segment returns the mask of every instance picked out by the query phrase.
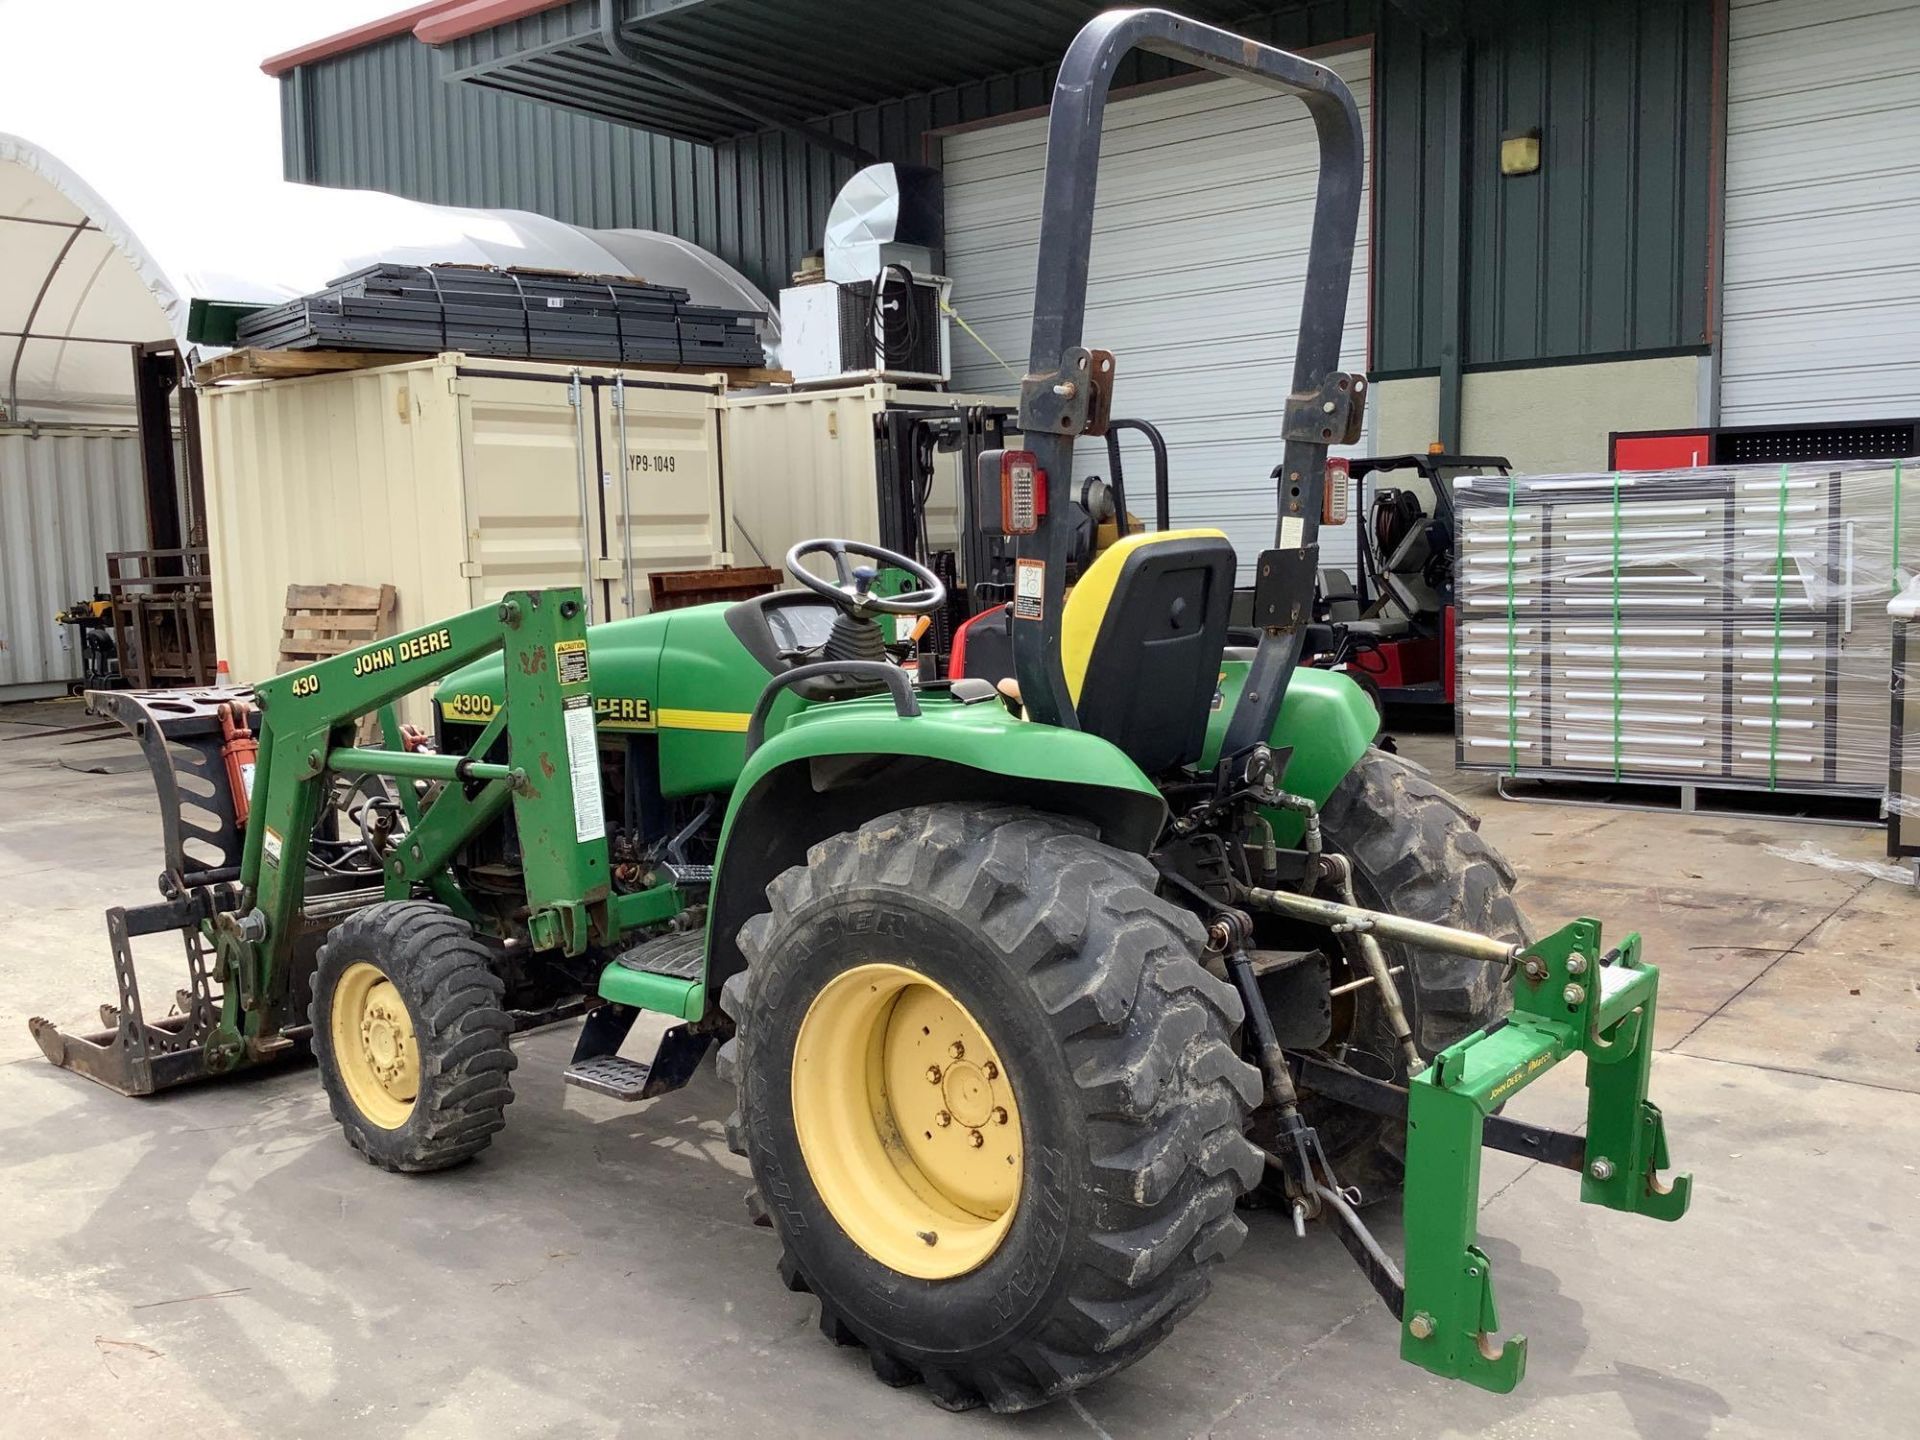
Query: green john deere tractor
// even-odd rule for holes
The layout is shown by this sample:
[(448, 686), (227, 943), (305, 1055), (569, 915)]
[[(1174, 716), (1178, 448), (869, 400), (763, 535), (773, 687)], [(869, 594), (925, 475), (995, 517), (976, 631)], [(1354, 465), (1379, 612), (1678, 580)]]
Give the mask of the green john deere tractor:
[[(1331, 1225), (1400, 1323), (1405, 1359), (1501, 1392), (1521, 1378), (1525, 1340), (1498, 1342), (1490, 1267), (1474, 1243), (1480, 1155), (1488, 1144), (1578, 1172), (1583, 1201), (1674, 1220), (1689, 1199), (1647, 1092), (1658, 978), (1633, 935), (1608, 948), (1589, 919), (1533, 937), (1511, 898), (1512, 873), (1464, 810), (1414, 768), (1371, 748), (1372, 708), (1345, 676), (1302, 667), (1326, 449), (1357, 434), (1365, 381), (1336, 368), (1361, 178), (1361, 129), (1347, 88), (1322, 66), (1158, 10), (1100, 16), (1065, 55), (1052, 110), (1032, 357), (1021, 409), (1028, 450), (984, 456), (975, 511), (1015, 543), (1014, 684), (909, 682), (877, 620), (938, 607), (941, 581), (907, 557), (837, 539), (806, 542), (787, 557), (799, 590), (587, 628), (577, 590), (532, 591), (242, 690), (93, 694), (143, 739), (162, 793), (168, 860), (160, 903), (108, 912), (120, 996), (91, 1036), (32, 1022), (50, 1059), (136, 1095), (310, 1051), (350, 1144), (391, 1171), (435, 1171), (474, 1156), (505, 1123), (517, 1028), (585, 1014), (567, 1080), (628, 1100), (682, 1086), (711, 1047), (738, 1097), (727, 1134), (749, 1164), (787, 1285), (814, 1293), (829, 1337), (866, 1346), (887, 1383), (924, 1382), (941, 1405), (1019, 1411), (1136, 1361), (1196, 1305), (1245, 1235), (1240, 1206), (1264, 1202)], [(1072, 443), (1106, 424), (1115, 362), (1079, 343), (1102, 112), (1115, 62), (1136, 46), (1258, 82), (1307, 102), (1323, 153), (1296, 370), (1284, 403), (1277, 542), (1256, 564), (1256, 648), (1226, 647), (1236, 555), (1216, 530), (1119, 538), (1064, 592)], [(1574, 1052), (1588, 1058), (1585, 1134), (1554, 1133), (1495, 1113), (1511, 1095)], [(180, 934), (190, 977), (164, 1019), (145, 1018), (131, 941), (168, 930)], [(1403, 1264), (1372, 1236), (1362, 1210), (1399, 1193), (1405, 1212)], [(401, 727), (394, 702), (436, 684), (437, 738)], [(619, 1054), (640, 1011), (673, 1020), (647, 1064)], [(373, 715), (383, 743), (355, 738)]]

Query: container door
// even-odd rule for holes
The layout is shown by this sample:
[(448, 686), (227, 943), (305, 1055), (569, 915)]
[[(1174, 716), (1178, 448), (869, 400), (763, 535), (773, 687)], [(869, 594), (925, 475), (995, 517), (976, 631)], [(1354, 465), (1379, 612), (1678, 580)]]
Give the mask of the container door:
[(472, 605), (489, 602), (514, 589), (577, 584), (588, 592), (591, 621), (610, 617), (614, 586), (607, 570), (606, 517), (601, 476), (607, 459), (595, 413), (596, 395), (589, 385), (571, 386), (564, 372), (509, 378), (463, 375), (458, 379), (469, 579)]
[(605, 455), (602, 502), (607, 526), (608, 618), (647, 613), (651, 574), (710, 569), (725, 562), (728, 543), (719, 452), (720, 394), (700, 387), (698, 377), (621, 376), (599, 378), (596, 383), (601, 452)]

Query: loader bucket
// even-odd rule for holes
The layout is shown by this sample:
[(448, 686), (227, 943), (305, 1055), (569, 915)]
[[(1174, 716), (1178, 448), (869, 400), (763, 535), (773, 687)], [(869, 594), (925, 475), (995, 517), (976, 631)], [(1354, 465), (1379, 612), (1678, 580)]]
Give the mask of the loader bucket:
[[(205, 953), (199, 930), (205, 907), (193, 899), (106, 911), (119, 1002), (101, 1005), (102, 1031), (69, 1034), (41, 1016), (29, 1020), (30, 1031), (50, 1060), (129, 1096), (146, 1095), (209, 1075), (204, 1040), (219, 1012), (209, 992)], [(171, 931), (180, 932), (185, 949), (190, 987), (177, 993), (173, 1013), (153, 1023), (146, 1020), (130, 943), (133, 937)]]
[[(159, 878), (161, 902), (109, 909), (105, 914), (117, 988), (117, 1000), (100, 1006), (101, 1030), (70, 1034), (42, 1016), (29, 1020), (30, 1032), (51, 1061), (127, 1095), (147, 1095), (213, 1074), (204, 1042), (219, 1018), (221, 996), (211, 985), (210, 944), (205, 929), (219, 912), (236, 906), (243, 836), (223, 755), (222, 707), (234, 703), (251, 704), (250, 688), (210, 688), (156, 691), (92, 691), (87, 696), (89, 712), (119, 720), (140, 743), (155, 782), (163, 829), (165, 868)], [(133, 939), (177, 931), (184, 947), (186, 985), (173, 991), (170, 1014), (149, 1021), (136, 973)], [(249, 1062), (305, 1052), (303, 1037), (282, 1037)]]

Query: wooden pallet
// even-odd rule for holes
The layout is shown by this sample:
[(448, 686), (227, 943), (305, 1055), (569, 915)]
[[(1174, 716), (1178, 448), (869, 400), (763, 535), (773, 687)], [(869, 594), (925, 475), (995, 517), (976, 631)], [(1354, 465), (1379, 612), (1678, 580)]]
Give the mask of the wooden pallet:
[(313, 584), (288, 586), (277, 674), (328, 658), (394, 633), (397, 611), (397, 593), (392, 585)]
[[(413, 363), (433, 358), (429, 355), (394, 352), (342, 352), (319, 350), (274, 350), (250, 348), (229, 351), (199, 364), (194, 371), (195, 384), (209, 386), (228, 381), (294, 378)], [(562, 359), (515, 360), (511, 357), (466, 356), (476, 364), (498, 359), (516, 363), (559, 365), (577, 364), (598, 371), (615, 369), (688, 374), (725, 374), (730, 385), (792, 384), (792, 372), (764, 367), (734, 367), (656, 363), (620, 367), (604, 360), (571, 361)]]

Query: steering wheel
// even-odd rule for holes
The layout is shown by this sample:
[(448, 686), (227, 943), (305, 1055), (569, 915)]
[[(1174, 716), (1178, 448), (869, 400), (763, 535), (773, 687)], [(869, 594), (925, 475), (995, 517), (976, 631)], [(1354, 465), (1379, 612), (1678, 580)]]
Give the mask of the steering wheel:
[[(875, 613), (902, 615), (930, 614), (946, 604), (947, 588), (934, 572), (908, 557), (874, 545), (834, 538), (819, 538), (796, 543), (785, 556), (785, 567), (801, 585), (853, 615), (866, 618)], [(901, 569), (921, 584), (921, 588), (890, 597), (874, 594), (871, 588), (881, 566)], [(838, 574), (838, 584), (815, 575), (800, 562), (815, 554), (831, 554)], [(877, 565), (849, 566), (848, 555), (873, 560)]]

